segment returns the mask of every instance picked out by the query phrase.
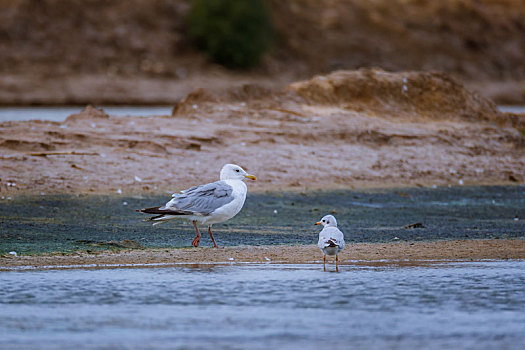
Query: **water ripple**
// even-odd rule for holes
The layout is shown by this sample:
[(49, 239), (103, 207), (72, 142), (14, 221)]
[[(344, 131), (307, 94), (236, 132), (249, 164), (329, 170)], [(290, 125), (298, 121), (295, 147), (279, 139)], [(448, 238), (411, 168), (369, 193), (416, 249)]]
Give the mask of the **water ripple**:
[(319, 265), (229, 265), (202, 267), (172, 267), (131, 269), (39, 270), (0, 272), (0, 348), (72, 348), (87, 349), (105, 347), (133, 349), (138, 348), (198, 348), (297, 348), (311, 349), (321, 347), (344, 348), (350, 343), (366, 348), (411, 347), (468, 349), (481, 344), (480, 348), (524, 348), (525, 339), (522, 335), (525, 324), (525, 261), (493, 261), (477, 263), (457, 263), (426, 267), (377, 267), (343, 266), (340, 273), (323, 273)]

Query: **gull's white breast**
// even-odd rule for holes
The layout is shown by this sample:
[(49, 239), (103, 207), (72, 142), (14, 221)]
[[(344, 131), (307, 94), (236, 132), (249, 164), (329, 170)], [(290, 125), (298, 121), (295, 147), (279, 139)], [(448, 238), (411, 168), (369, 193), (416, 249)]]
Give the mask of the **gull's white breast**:
[(233, 200), (225, 205), (217, 209), (205, 217), (201, 217), (202, 222), (206, 224), (211, 224), (220, 223), (232, 218), (238, 213), (239, 213), (243, 206), (246, 198), (247, 191), (247, 187), (245, 183), (241, 180), (225, 180), (226, 183), (232, 187), (232, 192)]

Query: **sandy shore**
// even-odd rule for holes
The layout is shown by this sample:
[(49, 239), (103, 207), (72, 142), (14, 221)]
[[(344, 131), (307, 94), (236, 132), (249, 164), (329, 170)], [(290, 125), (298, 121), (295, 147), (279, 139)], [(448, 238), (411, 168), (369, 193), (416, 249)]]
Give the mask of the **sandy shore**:
[[(116, 252), (104, 252), (96, 254), (81, 253), (65, 255), (19, 256), (21, 257), (5, 256), (0, 257), (0, 270), (24, 267), (72, 267), (81, 267), (87, 265), (111, 265), (154, 264), (184, 264), (245, 262), (258, 263), (276, 263), (297, 264), (322, 262), (322, 254), (314, 244), (304, 246), (251, 246), (211, 248), (158, 249), (146, 250), (124, 250)], [(422, 242), (377, 243), (369, 244), (361, 243), (348, 245), (340, 255), (340, 264), (359, 264), (370, 265), (385, 264), (414, 265), (444, 261), (476, 261), (490, 259), (525, 259), (525, 239), (512, 239), (510, 240), (465, 240)]]
[[(3, 200), (23, 194), (84, 193), (158, 194), (177, 191), (199, 183), (214, 181), (223, 163), (237, 163), (258, 177), (258, 181), (249, 184), (250, 192), (287, 190), (305, 192), (320, 189), (344, 189), (362, 187), (503, 184), (519, 184), (525, 182), (525, 115), (501, 114), (493, 103), (466, 89), (455, 80), (443, 74), (418, 72), (389, 73), (381, 70), (340, 71), (291, 84), (281, 91), (271, 91), (264, 87), (249, 85), (219, 94), (204, 90), (196, 91), (177, 104), (171, 116), (135, 117), (117, 118), (91, 107), (61, 123), (37, 121), (0, 123), (0, 192)], [(300, 263), (317, 261), (323, 257), (315, 246), (269, 246), (210, 249), (175, 249), (119, 251), (113, 253), (8, 257), (0, 257), (0, 267), (61, 265), (229, 262), (271, 262)], [(381, 260), (404, 261), (525, 258), (525, 240), (474, 240), (419, 243), (354, 244), (341, 255), (343, 263), (370, 262)]]

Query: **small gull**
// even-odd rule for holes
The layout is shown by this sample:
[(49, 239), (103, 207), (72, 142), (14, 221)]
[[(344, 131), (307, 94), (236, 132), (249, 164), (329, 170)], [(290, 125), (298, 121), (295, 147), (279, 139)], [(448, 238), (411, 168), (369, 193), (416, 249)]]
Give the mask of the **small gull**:
[(323, 263), (324, 271), (326, 271), (326, 255), (336, 256), (336, 271), (338, 271), (338, 253), (343, 250), (345, 245), (343, 233), (337, 228), (337, 222), (334, 216), (330, 215), (326, 215), (320, 220), (322, 221), (316, 223), (316, 225), (323, 225), (323, 230), (319, 234), (318, 246), (324, 254), (323, 259)]
[(256, 180), (255, 176), (249, 174), (238, 165), (230, 164), (225, 164), (220, 172), (220, 181), (192, 187), (172, 195), (173, 198), (163, 206), (148, 208), (137, 210), (139, 212), (157, 215), (145, 220), (148, 221), (155, 221), (153, 225), (159, 224), (174, 219), (184, 219), (192, 221), (196, 231), (196, 236), (192, 242), (193, 246), (197, 247), (200, 241), (201, 235), (197, 226), (197, 222), (204, 224), (208, 224), (208, 232), (215, 248), (217, 246), (212, 233), (211, 228), (213, 224), (223, 222), (228, 220), (235, 216), (242, 208), (245, 201), (247, 190), (247, 186), (242, 180), (247, 179)]

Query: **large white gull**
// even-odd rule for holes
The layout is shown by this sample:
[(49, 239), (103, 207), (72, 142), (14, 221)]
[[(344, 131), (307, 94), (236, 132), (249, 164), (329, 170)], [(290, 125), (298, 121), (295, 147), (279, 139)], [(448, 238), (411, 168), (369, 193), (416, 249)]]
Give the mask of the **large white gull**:
[(323, 267), (326, 272), (326, 255), (335, 256), (336, 266), (336, 271), (338, 271), (338, 253), (343, 250), (345, 245), (344, 236), (342, 232), (337, 228), (337, 222), (334, 216), (330, 215), (326, 215), (320, 220), (322, 221), (316, 223), (316, 225), (323, 225), (323, 230), (319, 234), (318, 246), (324, 254), (323, 259)]
[(208, 225), (208, 232), (212, 240), (214, 247), (218, 247), (216, 243), (211, 230), (213, 224), (220, 223), (228, 220), (235, 216), (242, 208), (246, 199), (247, 187), (243, 180), (246, 179), (256, 180), (256, 177), (247, 173), (244, 169), (237, 165), (231, 164), (225, 164), (220, 171), (220, 181), (192, 187), (172, 195), (173, 198), (163, 206), (141, 209), (136, 211), (151, 214), (157, 215), (146, 220), (149, 221), (154, 221), (154, 225), (174, 219), (185, 219), (193, 222), (196, 232), (196, 236), (192, 242), (193, 246), (198, 247), (201, 236), (196, 222)]

